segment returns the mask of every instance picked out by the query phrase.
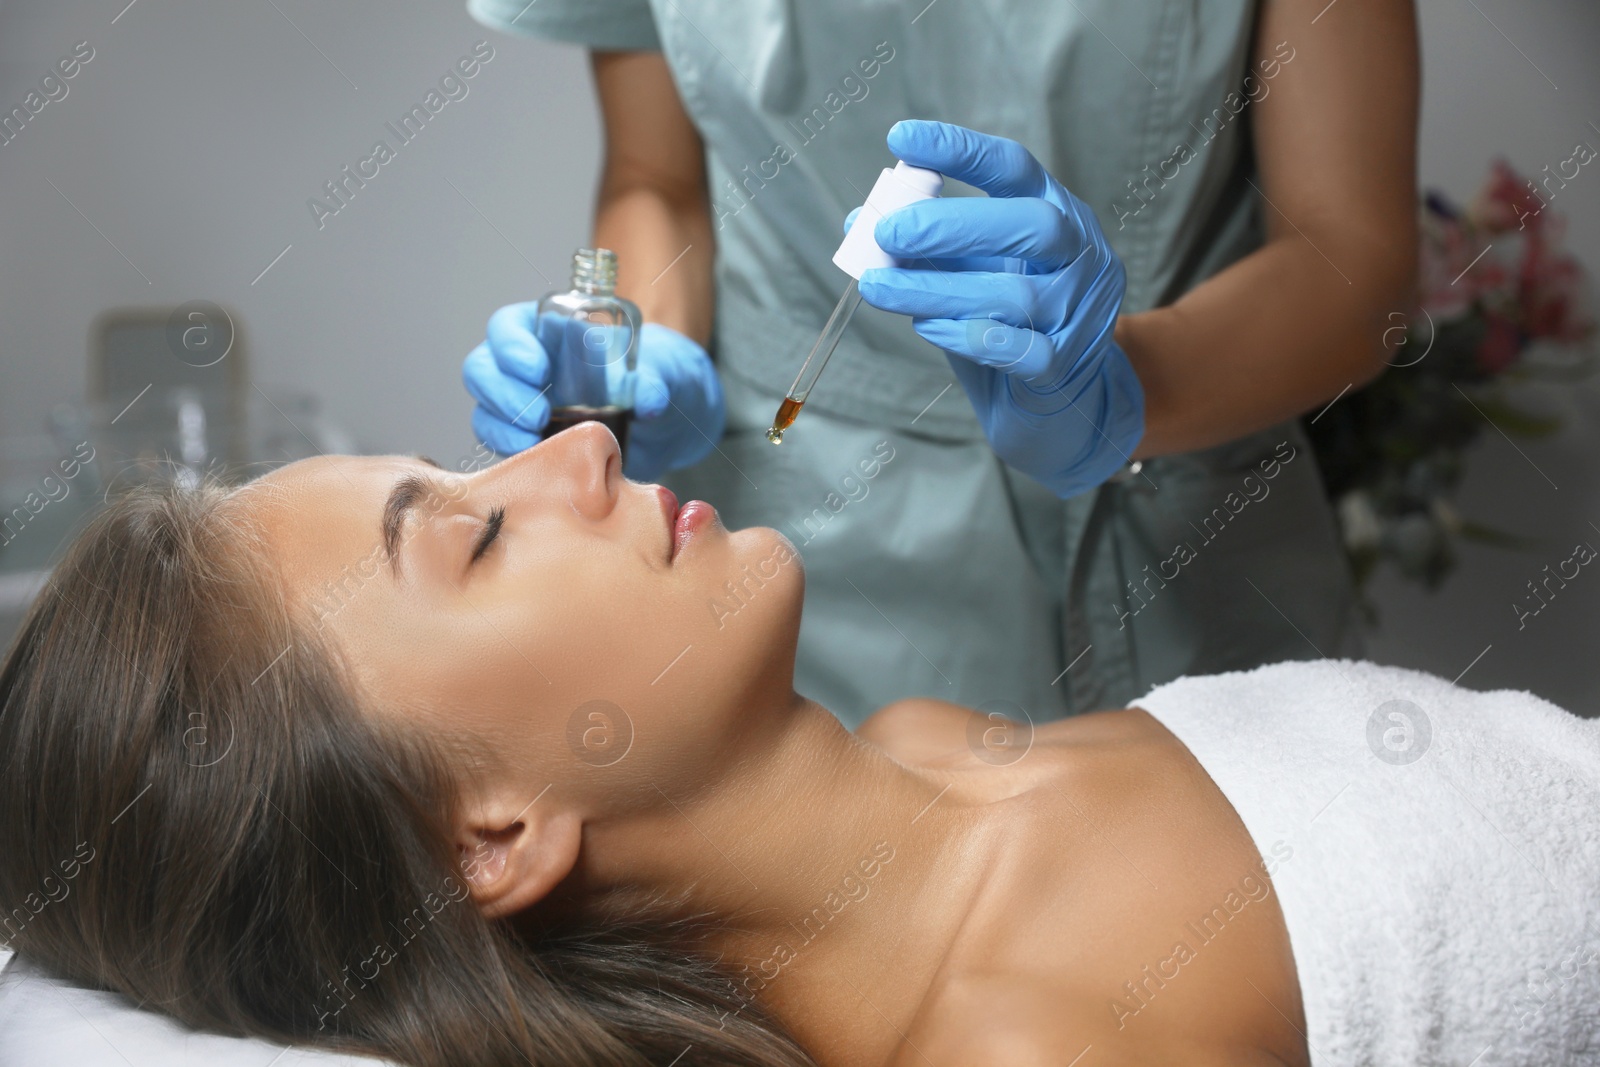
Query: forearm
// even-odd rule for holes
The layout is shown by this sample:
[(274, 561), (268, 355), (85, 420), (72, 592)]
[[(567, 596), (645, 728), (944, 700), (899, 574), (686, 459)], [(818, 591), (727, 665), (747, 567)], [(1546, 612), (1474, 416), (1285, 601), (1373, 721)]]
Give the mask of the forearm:
[(1318, 236), (1315, 247), (1295, 231), (1281, 235), (1165, 307), (1122, 317), (1115, 335), (1140, 377), (1146, 396), (1146, 429), (1135, 459), (1199, 449), (1232, 440), (1325, 404), (1347, 387), (1371, 380), (1384, 366), (1383, 336), (1393, 322), (1389, 315), (1409, 309), (1414, 281), (1416, 236), (1413, 230), (1368, 238)]
[(604, 122), (604, 157), (593, 233), (596, 245), (614, 250), (619, 258), (618, 292), (637, 303), (646, 319), (669, 327), (705, 346), (709, 342), (712, 320), (714, 241), (711, 225), (703, 143), (679, 97), (670, 67), (659, 52), (592, 52), (591, 67)]
[(1325, 404), (1347, 387), (1362, 384), (1384, 368), (1384, 335), (1413, 304), (1418, 242), (1415, 169), (1418, 73), (1414, 9), (1411, 0), (1363, 0), (1330, 11), (1324, 0), (1277, 0), (1259, 9), (1254, 74), (1273, 78), (1271, 92), (1253, 106), (1252, 135), (1266, 244), (1164, 308), (1124, 317), (1116, 334), (1146, 389), (1146, 431), (1135, 456), (1143, 457), (1203, 448), (1240, 437)]
[(619, 258), (618, 293), (638, 304), (645, 320), (667, 325), (703, 345), (708, 344), (712, 323), (714, 238), (703, 189), (697, 197), (692, 191), (673, 192), (643, 177), (613, 174), (609, 166), (602, 178), (594, 227), (594, 244), (614, 250)]

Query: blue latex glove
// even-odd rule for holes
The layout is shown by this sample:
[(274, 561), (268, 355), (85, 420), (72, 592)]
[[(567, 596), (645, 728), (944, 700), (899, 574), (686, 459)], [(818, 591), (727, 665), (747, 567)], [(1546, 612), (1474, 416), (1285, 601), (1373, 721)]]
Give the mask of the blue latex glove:
[(1125, 289), (1125, 271), (1089, 208), (1057, 182), (1021, 144), (945, 123), (911, 120), (898, 122), (888, 133), (888, 147), (900, 159), (976, 186), (989, 196), (927, 199), (880, 218), (873, 233), (883, 250), (914, 267), (869, 269), (862, 274), (859, 288), (865, 303), (912, 317), (916, 332), (943, 350), (974, 407), (991, 447), (1004, 461), (1066, 498), (1097, 486), (1129, 460), (1144, 431), (1144, 394), (1135, 372), (1112, 336)]
[[(645, 323), (640, 331), (634, 414), (624, 471), (628, 478), (650, 482), (666, 471), (693, 464), (709, 453), (725, 428), (725, 407), (719, 378), (707, 353), (698, 343), (659, 323)], [(535, 301), (502, 306), (489, 319), (486, 340), (471, 351), (463, 363), (464, 384), (477, 403), (471, 419), (474, 432), (483, 443), (501, 454), (514, 454), (539, 442), (552, 410), (544, 394), (550, 383), (549, 355), (534, 333)]]

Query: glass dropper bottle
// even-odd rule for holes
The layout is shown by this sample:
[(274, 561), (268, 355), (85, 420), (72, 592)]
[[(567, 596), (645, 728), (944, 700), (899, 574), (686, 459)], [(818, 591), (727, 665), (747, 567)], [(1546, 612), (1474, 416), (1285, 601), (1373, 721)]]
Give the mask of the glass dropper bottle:
[(584, 421), (600, 421), (612, 431), (626, 457), (637, 379), (638, 341), (642, 320), (638, 306), (617, 294), (618, 258), (614, 251), (602, 248), (579, 248), (572, 257), (571, 290), (546, 293), (536, 307), (536, 337), (548, 353), (551, 379), (546, 391), (551, 413), (543, 434), (547, 437)]
[(782, 402), (766, 435), (772, 444), (781, 444), (784, 433), (794, 422), (862, 300), (858, 286), (861, 273), (872, 267), (899, 266), (900, 262), (882, 250), (875, 241), (874, 228), (879, 218), (910, 203), (939, 196), (942, 191), (943, 178), (937, 171), (916, 167), (901, 161), (893, 169), (883, 169), (853, 224), (833, 257), (833, 262), (851, 276), (850, 280)]

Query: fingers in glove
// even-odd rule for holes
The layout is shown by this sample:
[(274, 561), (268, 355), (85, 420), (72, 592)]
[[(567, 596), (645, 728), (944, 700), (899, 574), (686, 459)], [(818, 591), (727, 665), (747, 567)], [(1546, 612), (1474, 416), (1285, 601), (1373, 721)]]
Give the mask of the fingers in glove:
[(672, 411), (665, 417), (649, 421), (635, 420), (629, 432), (628, 454), (624, 467), (625, 476), (635, 480), (653, 481), (666, 471), (688, 466), (701, 460), (713, 450), (713, 440), (687, 419)]
[(1047, 173), (1032, 154), (1018, 142), (946, 123), (926, 120), (901, 120), (891, 128), (887, 137), (888, 147), (895, 156), (913, 165), (932, 169), (981, 189), (993, 197), (1044, 197), (1051, 182)]
[(1041, 272), (1052, 272), (1074, 261), (1085, 247), (1084, 233), (1052, 203), (1039, 198), (960, 198), (922, 200), (892, 212), (878, 221), (873, 234), (882, 250), (898, 258), (1013, 257), (1029, 261)]
[(993, 319), (1018, 327), (1054, 333), (1066, 321), (1070, 311), (1069, 302), (1077, 296), (1074, 286), (1053, 284), (1055, 277), (969, 271), (947, 272), (901, 268), (874, 268), (864, 271), (858, 284), (863, 299), (874, 307), (918, 318)]
[(541, 388), (549, 382), (550, 366), (546, 351), (533, 332), (533, 321), (536, 305), (531, 302), (502, 306), (490, 316), (487, 329), (487, 344), (499, 369), (506, 375)]
[(1035, 330), (1020, 328), (992, 319), (980, 317), (971, 319), (914, 319), (913, 326), (918, 334), (945, 351), (1010, 376), (1033, 379), (1050, 374), (1056, 357), (1050, 337)]
[(505, 373), (500, 369), (486, 341), (470, 352), (463, 365), (463, 382), (468, 392), (486, 413), (503, 423), (528, 431), (540, 431), (548, 421), (551, 408), (546, 395), (547, 386), (537, 387)]
[(649, 482), (656, 481), (667, 468), (661, 452), (656, 443), (641, 437), (640, 432), (644, 427), (636, 425), (630, 428), (627, 452), (623, 467), (624, 476), (632, 481)]
[(512, 455), (533, 446), (541, 440), (541, 435), (514, 427), (495, 416), (481, 406), (476, 406), (473, 412), (471, 422), (475, 434), (481, 442), (502, 455)]
[(634, 418), (641, 420), (649, 420), (657, 418), (670, 409), (670, 391), (664, 379), (654, 368), (647, 366), (640, 366), (637, 372), (634, 403)]
[[(1004, 271), (1008, 269), (1008, 262), (1004, 258), (990, 257), (968, 257), (947, 258), (901, 257), (903, 262), (920, 269), (951, 271), (975, 270), (980, 271)], [(848, 232), (860, 214), (861, 207), (857, 206), (847, 215), (843, 231)]]

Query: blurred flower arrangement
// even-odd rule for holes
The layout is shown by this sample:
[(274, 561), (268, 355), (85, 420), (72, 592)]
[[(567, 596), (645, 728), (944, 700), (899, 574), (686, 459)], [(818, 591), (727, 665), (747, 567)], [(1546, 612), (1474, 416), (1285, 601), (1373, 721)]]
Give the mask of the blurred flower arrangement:
[(1407, 320), (1397, 314), (1388, 341), (1390, 366), (1374, 381), (1305, 421), (1360, 589), (1381, 561), (1391, 560), (1406, 577), (1435, 589), (1454, 568), (1459, 538), (1511, 546), (1523, 543), (1518, 537), (1462, 517), (1453, 505), (1467, 448), (1491, 425), (1513, 438), (1540, 437), (1556, 431), (1560, 420), (1520, 410), (1510, 399), (1511, 387), (1532, 380), (1575, 380), (1593, 371), (1595, 322), (1587, 302), (1587, 279), (1582, 266), (1562, 249), (1563, 225), (1532, 183), (1498, 160), (1473, 203), (1464, 209), (1432, 191), (1421, 202), (1420, 311)]

